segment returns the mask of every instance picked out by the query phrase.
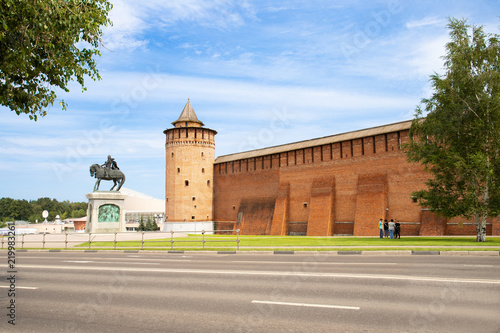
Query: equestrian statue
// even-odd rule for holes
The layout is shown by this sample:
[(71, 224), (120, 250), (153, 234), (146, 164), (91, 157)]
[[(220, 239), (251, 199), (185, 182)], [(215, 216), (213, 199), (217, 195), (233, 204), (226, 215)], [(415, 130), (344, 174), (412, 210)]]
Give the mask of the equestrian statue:
[(97, 178), (97, 180), (94, 187), (94, 191), (99, 191), (100, 180), (112, 180), (114, 183), (113, 187), (109, 190), (112, 191), (118, 185), (115, 191), (119, 191), (125, 181), (125, 175), (120, 171), (116, 162), (109, 154), (107, 160), (103, 165), (96, 164), (90, 165), (90, 173), (91, 177)]

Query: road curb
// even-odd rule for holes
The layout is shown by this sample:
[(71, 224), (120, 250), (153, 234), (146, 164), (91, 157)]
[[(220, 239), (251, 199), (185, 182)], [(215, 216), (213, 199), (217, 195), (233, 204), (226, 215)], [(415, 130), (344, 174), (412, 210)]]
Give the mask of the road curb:
[(418, 251), (412, 250), (411, 253), (413, 255), (440, 255), (440, 251)]
[(500, 256), (500, 252), (492, 251), (468, 251), (469, 256), (470, 255), (479, 256)]
[(284, 254), (291, 255), (295, 254), (295, 251), (273, 251), (273, 254)]
[(362, 253), (362, 251), (337, 251), (338, 255), (361, 255)]
[(412, 255), (412, 251), (410, 250), (400, 250), (396, 251), (362, 251), (362, 255), (368, 255), (366, 256), (375, 255), (385, 255), (383, 256), (392, 255)]
[(469, 251), (442, 251), (441, 250), (440, 255), (445, 256), (467, 256), (469, 255)]

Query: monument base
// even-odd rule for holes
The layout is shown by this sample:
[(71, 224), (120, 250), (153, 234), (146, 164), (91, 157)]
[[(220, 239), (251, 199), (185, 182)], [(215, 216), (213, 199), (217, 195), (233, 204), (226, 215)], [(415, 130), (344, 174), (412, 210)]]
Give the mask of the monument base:
[(172, 231), (177, 232), (181, 232), (191, 234), (201, 234), (203, 230), (207, 234), (214, 234), (214, 223), (211, 221), (201, 221), (199, 222), (164, 222), (162, 229), (162, 232), (170, 232)]
[(115, 191), (97, 191), (86, 194), (88, 201), (87, 222), (85, 230), (88, 233), (105, 233), (124, 232), (126, 231), (125, 222), (125, 216), (124, 199), (128, 196)]

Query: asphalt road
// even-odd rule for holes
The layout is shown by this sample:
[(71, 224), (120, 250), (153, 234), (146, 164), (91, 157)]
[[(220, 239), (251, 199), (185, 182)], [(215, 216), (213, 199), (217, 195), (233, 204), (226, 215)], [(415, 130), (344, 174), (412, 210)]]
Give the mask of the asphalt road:
[[(0, 303), (4, 313), (0, 323), (0, 332), (279, 332), (471, 332), (500, 333), (500, 257), (397, 256), (311, 255), (212, 254), (37, 252), (18, 252), (13, 274), (8, 272), (6, 252), (1, 252), (0, 271)], [(8, 323), (9, 301), (15, 300), (15, 326)], [(15, 297), (8, 297), (9, 275), (15, 275)]]

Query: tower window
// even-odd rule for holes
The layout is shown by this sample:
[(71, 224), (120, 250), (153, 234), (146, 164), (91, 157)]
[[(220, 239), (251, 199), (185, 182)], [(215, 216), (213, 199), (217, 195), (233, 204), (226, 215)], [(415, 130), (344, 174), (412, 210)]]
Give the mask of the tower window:
[(196, 199), (197, 198), (193, 196), (192, 199), (192, 201), (195, 201)]
[(308, 203), (306, 202), (304, 202), (303, 205), (304, 208), (307, 208), (308, 207)]
[(201, 157), (205, 156), (204, 155), (204, 152), (201, 152)]
[(210, 180), (207, 180), (207, 186), (210, 187)]
[(180, 173), (180, 168), (177, 168), (177, 172)]
[(174, 157), (174, 153), (172, 151), (171, 155), (172, 159)]
[(189, 186), (189, 181), (187, 180), (185, 180), (185, 186)]
[(203, 167), (202, 169), (202, 173), (205, 173), (205, 169)]

